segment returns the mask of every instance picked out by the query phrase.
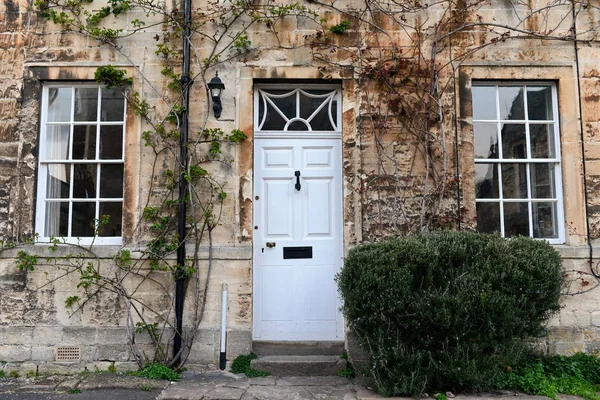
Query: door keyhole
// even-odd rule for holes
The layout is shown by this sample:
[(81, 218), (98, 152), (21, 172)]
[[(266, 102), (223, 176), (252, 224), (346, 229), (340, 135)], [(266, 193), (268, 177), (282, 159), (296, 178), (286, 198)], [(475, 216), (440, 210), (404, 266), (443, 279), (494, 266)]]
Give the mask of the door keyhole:
[(301, 190), (300, 177), (300, 171), (298, 170), (296, 172), (295, 170), (296, 181), (295, 188), (298, 192), (299, 191)]

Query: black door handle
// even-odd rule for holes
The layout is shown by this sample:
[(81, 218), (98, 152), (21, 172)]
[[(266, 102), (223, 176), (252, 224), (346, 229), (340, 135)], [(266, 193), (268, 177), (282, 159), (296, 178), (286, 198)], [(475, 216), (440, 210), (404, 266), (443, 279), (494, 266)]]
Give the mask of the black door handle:
[(299, 191), (301, 190), (300, 177), (300, 171), (298, 170), (296, 172), (295, 170), (296, 181), (295, 188), (298, 192)]

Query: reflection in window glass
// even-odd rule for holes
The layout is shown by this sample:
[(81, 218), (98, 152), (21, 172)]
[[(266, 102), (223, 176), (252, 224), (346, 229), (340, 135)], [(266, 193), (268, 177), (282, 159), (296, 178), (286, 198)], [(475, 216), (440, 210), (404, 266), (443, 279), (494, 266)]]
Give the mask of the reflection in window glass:
[(499, 209), (500, 203), (496, 202), (490, 202), (486, 203), (476, 203), (477, 224), (479, 232), (488, 233), (500, 232), (500, 214)]
[(498, 189), (499, 185), (498, 180), (498, 170), (496, 164), (475, 164), (475, 182), (477, 198), (492, 198), (496, 199), (499, 198), (499, 193)]
[(89, 202), (73, 202), (72, 206), (73, 208), (71, 226), (71, 236), (76, 237), (90, 237), (94, 236), (95, 222), (96, 217), (95, 212), (96, 207), (95, 203)]
[(96, 125), (76, 125), (74, 128), (74, 134), (72, 154), (72, 159), (83, 159), (87, 160), (96, 158)]
[(101, 222), (99, 229), (101, 236), (121, 236), (122, 232), (122, 228), (121, 224), (122, 218), (122, 206), (120, 202), (100, 202), (99, 218)]
[(554, 179), (555, 172), (554, 171), (555, 165), (552, 163), (536, 163), (530, 165), (531, 173), (532, 197), (535, 198), (556, 198), (556, 193)]
[(494, 87), (480, 86), (473, 86), (472, 91), (473, 117), (474, 120), (497, 120), (496, 105), (496, 92)]
[(100, 138), (100, 159), (121, 159), (123, 156), (123, 127), (120, 125), (108, 125), (101, 127)]
[(556, 224), (557, 216), (556, 203), (552, 202), (535, 202), (532, 204), (533, 208), (533, 228), (535, 237), (544, 238), (558, 238), (558, 230)]
[(499, 98), (500, 120), (525, 120), (523, 88), (522, 87), (502, 86), (498, 87)]
[(490, 159), (494, 159), (499, 158), (498, 151), (498, 131), (497, 124), (475, 123), (473, 124), (474, 136), (475, 158)]
[(522, 202), (517, 202), (515, 203), (511, 202), (509, 203), (504, 203), (504, 223), (505, 237), (525, 236), (529, 236), (529, 220), (528, 203)]
[(555, 141), (553, 125), (549, 124), (530, 124), (529, 127), (530, 131), (531, 153), (532, 158), (555, 158)]
[(74, 121), (97, 121), (97, 116), (98, 92), (98, 88), (75, 88), (74, 107)]
[(106, 89), (104, 88), (100, 91), (102, 92), (101, 113), (102, 114), (101, 121), (124, 121), (124, 110), (125, 100), (121, 89), (116, 88)]
[(501, 164), (502, 180), (502, 188), (503, 198), (508, 199), (522, 199), (527, 198), (527, 185), (526, 164), (522, 163), (511, 163), (513, 164), (505, 163)]
[(528, 120), (553, 120), (552, 103), (552, 90), (551, 86), (537, 87), (527, 86), (527, 98)]
[(507, 159), (523, 159), (527, 158), (527, 145), (525, 128), (525, 124), (503, 124), (501, 129), (502, 151), (502, 158)]

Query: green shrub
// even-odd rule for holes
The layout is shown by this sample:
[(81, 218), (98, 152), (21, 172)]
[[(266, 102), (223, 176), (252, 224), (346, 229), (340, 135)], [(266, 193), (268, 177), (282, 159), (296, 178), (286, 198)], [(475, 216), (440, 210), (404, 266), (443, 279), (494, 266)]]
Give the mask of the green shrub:
[(556, 356), (537, 359), (513, 368), (499, 379), (498, 386), (507, 389), (519, 390), (530, 394), (541, 395), (556, 399), (558, 393), (575, 395), (592, 400), (600, 400), (600, 397), (596, 394), (600, 383), (600, 359), (596, 356), (579, 353), (569, 357)]
[(145, 365), (140, 371), (131, 372), (131, 375), (135, 376), (144, 377), (150, 379), (177, 381), (181, 378), (180, 374), (173, 370), (161, 364), (155, 363)]
[(439, 232), (434, 234), (395, 239), (380, 243), (362, 245), (351, 250), (337, 279), (343, 300), (343, 309), (349, 326), (356, 336), (359, 343), (370, 355), (368, 375), (379, 392), (386, 395), (410, 394), (415, 395), (431, 390), (478, 391), (489, 389), (508, 366), (517, 364), (530, 352), (528, 342), (545, 334), (544, 324), (559, 308), (560, 295), (564, 282), (560, 256), (547, 242), (520, 237), (507, 240), (494, 235), (459, 232)]
[(258, 370), (251, 368), (251, 360), (259, 358), (256, 354), (251, 352), (247, 355), (239, 355), (233, 362), (231, 368), (231, 372), (237, 374), (242, 373), (251, 378), (256, 377), (262, 377), (272, 375), (267, 371)]

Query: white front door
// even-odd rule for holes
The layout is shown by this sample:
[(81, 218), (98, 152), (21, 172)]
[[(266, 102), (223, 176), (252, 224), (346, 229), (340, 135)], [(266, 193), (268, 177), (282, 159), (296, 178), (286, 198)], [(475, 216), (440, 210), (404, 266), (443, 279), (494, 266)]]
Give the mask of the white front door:
[(340, 269), (342, 261), (341, 139), (255, 139), (255, 165), (254, 298), (254, 338), (264, 340), (343, 340), (343, 324), (334, 276)]
[(263, 85), (255, 87), (254, 177), (253, 338), (263, 340), (343, 340), (344, 328), (337, 288), (334, 278), (341, 268), (343, 255), (342, 218), (341, 91), (338, 85)]

